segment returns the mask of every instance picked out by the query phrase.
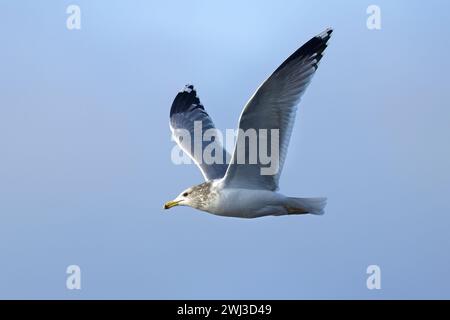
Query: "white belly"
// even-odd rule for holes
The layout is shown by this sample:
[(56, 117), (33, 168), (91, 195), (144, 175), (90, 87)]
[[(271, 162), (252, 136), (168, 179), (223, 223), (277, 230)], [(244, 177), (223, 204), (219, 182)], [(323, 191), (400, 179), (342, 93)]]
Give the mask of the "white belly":
[(285, 214), (286, 210), (283, 203), (287, 197), (275, 192), (264, 190), (234, 189), (225, 188), (220, 191), (215, 202), (208, 211), (214, 214), (224, 216), (248, 218), (253, 218), (268, 215), (274, 215)]

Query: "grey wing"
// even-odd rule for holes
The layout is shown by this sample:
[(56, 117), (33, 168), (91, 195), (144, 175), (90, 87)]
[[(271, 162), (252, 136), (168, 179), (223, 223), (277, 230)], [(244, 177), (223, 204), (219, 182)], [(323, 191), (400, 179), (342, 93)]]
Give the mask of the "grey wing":
[[(332, 32), (330, 28), (314, 37), (296, 51), (277, 68), (274, 72), (257, 90), (247, 103), (242, 112), (239, 122), (239, 131), (236, 144), (231, 163), (226, 173), (224, 180), (227, 186), (241, 188), (277, 190), (280, 175), (285, 159), (296, 113), (296, 107), (300, 100), (317, 68)], [(259, 135), (259, 129), (267, 129), (268, 134), (273, 129), (278, 129), (279, 144), (277, 161), (275, 169), (265, 171), (270, 173), (265, 175), (264, 170), (269, 165), (261, 163), (259, 155), (256, 163), (252, 164), (249, 153), (252, 149), (246, 146), (246, 136), (242, 133), (249, 129), (255, 129)], [(267, 145), (268, 154), (277, 150), (271, 148)]]
[[(186, 85), (183, 91), (179, 92), (173, 101), (170, 112), (170, 126), (172, 133), (174, 139), (183, 151), (187, 153), (200, 169), (206, 181), (223, 177), (227, 169), (225, 162), (229, 157), (222, 145), (220, 141), (213, 140), (219, 135), (214, 134), (215, 128), (214, 124), (201, 103), (197, 95), (196, 91), (192, 85)], [(212, 151), (213, 159), (205, 159), (203, 156), (205, 148), (212, 143), (216, 144)], [(207, 130), (208, 134), (212, 141), (203, 141), (203, 136)], [(212, 160), (223, 159), (220, 161), (212, 161)], [(214, 154), (219, 151), (219, 155)]]

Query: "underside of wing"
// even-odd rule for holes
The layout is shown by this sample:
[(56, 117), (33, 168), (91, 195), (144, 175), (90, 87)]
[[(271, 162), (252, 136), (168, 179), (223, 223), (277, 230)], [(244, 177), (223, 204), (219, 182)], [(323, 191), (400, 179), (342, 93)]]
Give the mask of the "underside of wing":
[[(332, 32), (330, 28), (314, 37), (297, 50), (276, 69), (273, 73), (257, 90), (247, 103), (242, 112), (239, 122), (239, 131), (235, 149), (225, 177), (225, 183), (231, 187), (255, 189), (276, 190), (281, 172), (285, 159), (296, 113), (296, 107), (317, 69)], [(244, 134), (253, 130), (257, 133), (258, 149), (257, 161), (255, 163), (250, 138), (251, 134)], [(271, 155), (271, 163), (262, 162), (259, 152), (262, 144), (266, 144), (267, 155)], [(272, 139), (278, 138), (277, 145), (272, 145)], [(261, 135), (261, 130), (266, 130), (265, 136)]]
[(215, 132), (216, 130), (214, 124), (201, 103), (197, 95), (196, 91), (192, 85), (186, 85), (184, 89), (178, 93), (173, 102), (170, 112), (170, 126), (174, 139), (180, 147), (196, 164), (200, 169), (206, 181), (223, 177), (227, 169), (227, 164), (224, 162), (229, 158), (220, 141), (216, 140), (218, 136)]

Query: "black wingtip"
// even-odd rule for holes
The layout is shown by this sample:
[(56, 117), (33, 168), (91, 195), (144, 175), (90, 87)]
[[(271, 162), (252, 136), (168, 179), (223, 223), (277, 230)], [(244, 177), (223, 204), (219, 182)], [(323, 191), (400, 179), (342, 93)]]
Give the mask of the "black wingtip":
[(192, 84), (187, 84), (177, 95), (174, 100), (171, 107), (170, 112), (170, 118), (173, 114), (185, 112), (197, 108), (204, 110), (204, 108), (199, 99), (196, 90)]
[(327, 28), (321, 33), (314, 37), (319, 39), (326, 44), (329, 40), (331, 38), (331, 34), (332, 34), (334, 30), (331, 28)]
[(328, 28), (327, 27), (323, 33), (324, 34), (326, 33), (329, 37), (333, 32), (334, 31), (333, 28), (329, 27)]
[(179, 92), (186, 92), (190, 93), (193, 90), (195, 90), (193, 85), (191, 84), (186, 84), (185, 87)]
[(312, 38), (303, 45), (298, 49), (281, 64), (275, 71), (276, 72), (284, 68), (290, 62), (301, 57), (305, 58), (314, 56), (316, 62), (313, 66), (317, 69), (319, 62), (322, 58), (324, 50), (327, 48), (327, 44), (333, 32), (333, 28), (327, 28), (321, 33)]
[(327, 28), (327, 29), (315, 37), (315, 38), (319, 40), (318, 45), (316, 49), (317, 56), (315, 57), (316, 61), (314, 65), (315, 69), (317, 70), (319, 62), (322, 59), (324, 50), (326, 49), (328, 45), (328, 41), (329, 41), (333, 32), (333, 28)]

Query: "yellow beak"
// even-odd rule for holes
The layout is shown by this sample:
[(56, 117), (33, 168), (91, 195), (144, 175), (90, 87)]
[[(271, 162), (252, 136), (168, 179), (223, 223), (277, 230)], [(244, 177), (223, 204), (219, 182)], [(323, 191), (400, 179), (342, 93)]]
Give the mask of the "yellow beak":
[(164, 204), (164, 209), (169, 209), (175, 206), (179, 206), (177, 205), (182, 201), (180, 200), (176, 201), (169, 201)]

